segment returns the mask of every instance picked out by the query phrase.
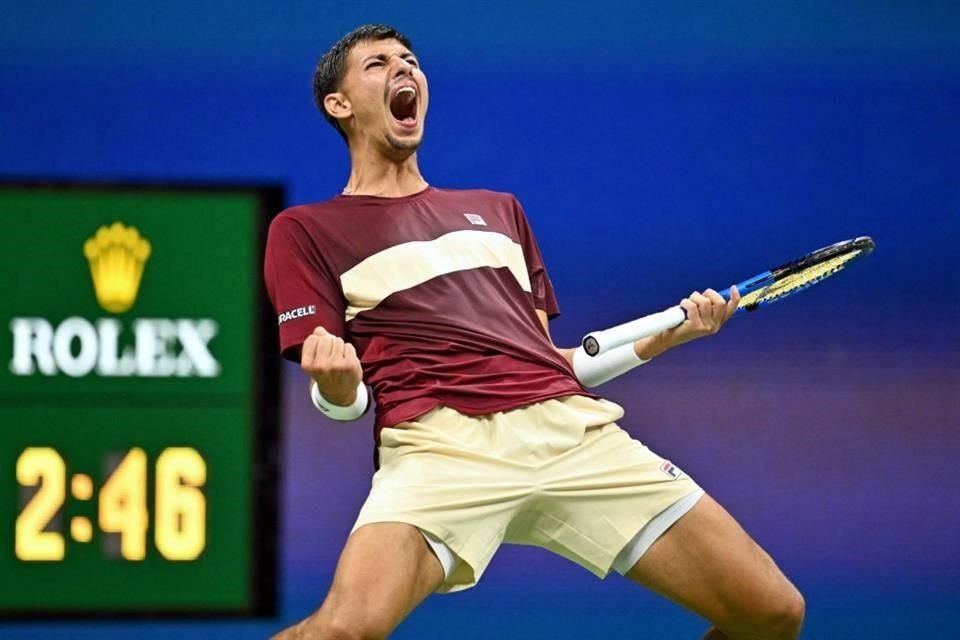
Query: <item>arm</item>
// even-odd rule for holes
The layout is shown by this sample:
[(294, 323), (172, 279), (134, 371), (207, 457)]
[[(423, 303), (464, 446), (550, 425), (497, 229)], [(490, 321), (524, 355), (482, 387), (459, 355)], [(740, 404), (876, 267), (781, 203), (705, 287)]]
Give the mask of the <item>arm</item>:
[[(569, 363), (579, 381), (585, 386), (595, 386), (655, 357), (673, 347), (696, 338), (716, 333), (736, 309), (740, 296), (733, 286), (730, 302), (726, 303), (717, 292), (708, 289), (705, 293), (694, 292), (679, 303), (687, 312), (687, 318), (681, 325), (657, 335), (636, 341), (631, 345), (611, 350), (593, 359), (580, 347), (572, 349), (554, 347)], [(546, 271), (543, 260), (521, 206), (514, 197), (513, 201), (519, 237), (530, 278), (536, 311), (547, 338), (552, 342), (547, 325), (549, 315), (555, 315), (558, 311), (555, 296)]]
[(264, 278), (268, 294), (278, 316), (279, 336), (283, 356), (290, 360), (299, 362), (303, 371), (310, 377), (310, 395), (316, 408), (334, 420), (352, 420), (363, 414), (368, 405), (367, 389), (361, 384), (362, 370), (353, 347), (336, 336), (345, 334), (344, 308), (339, 281), (303, 223), (290, 214), (284, 213), (274, 219), (270, 226), (264, 260)]
[[(694, 292), (688, 297), (683, 299), (679, 304), (687, 311), (687, 319), (677, 327), (637, 341), (632, 344), (634, 360), (626, 359), (620, 354), (618, 360), (628, 366), (617, 364), (613, 365), (616, 371), (611, 370), (612, 375), (606, 376), (605, 381), (653, 358), (676, 346), (704, 336), (715, 334), (735, 312), (740, 299), (739, 291), (732, 287), (730, 301), (725, 301), (716, 291), (709, 289), (702, 293)], [(561, 348), (554, 346), (576, 372), (580, 376), (575, 360), (580, 360), (585, 354), (574, 355), (583, 348)], [(548, 339), (550, 337), (546, 312), (538, 309), (537, 313)], [(605, 357), (601, 355), (594, 361), (583, 360), (591, 363), (591, 367), (595, 369), (598, 360)], [(581, 380), (588, 386), (593, 386), (585, 381)]]

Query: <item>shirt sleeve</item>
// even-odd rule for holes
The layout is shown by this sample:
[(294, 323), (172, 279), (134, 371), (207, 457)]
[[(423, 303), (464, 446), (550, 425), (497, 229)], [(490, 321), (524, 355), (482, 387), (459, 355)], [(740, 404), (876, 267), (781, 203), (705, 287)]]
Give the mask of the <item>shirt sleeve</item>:
[(518, 231), (530, 281), (535, 307), (546, 312), (549, 318), (555, 318), (560, 312), (554, 290), (533, 233), (523, 209), (519, 202), (514, 197), (513, 201)]
[(281, 354), (290, 361), (299, 362), (302, 344), (318, 325), (334, 335), (344, 337), (345, 325), (345, 302), (338, 280), (327, 267), (309, 234), (297, 220), (281, 214), (270, 225), (265, 252), (264, 275), (267, 292), (277, 316)]

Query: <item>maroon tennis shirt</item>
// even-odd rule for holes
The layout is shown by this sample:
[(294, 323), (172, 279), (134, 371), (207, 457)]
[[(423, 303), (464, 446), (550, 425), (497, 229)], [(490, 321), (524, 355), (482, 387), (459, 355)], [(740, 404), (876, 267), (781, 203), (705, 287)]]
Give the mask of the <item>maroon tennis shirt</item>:
[(482, 190), (449, 190), (430, 187), (408, 197), (338, 196), (327, 202), (291, 207), (280, 214), (270, 225), (265, 261), (265, 284), (278, 317), (281, 351), (285, 358), (299, 362), (301, 345), (318, 325), (352, 343), (360, 356), (366, 384), (373, 386), (377, 430), (417, 417), (442, 404), (468, 415), (481, 415), (513, 409), (547, 399), (576, 394), (587, 395), (564, 358), (552, 346), (535, 312), (539, 308), (552, 317), (558, 314), (558, 305), (538, 248), (520, 204), (512, 195)]

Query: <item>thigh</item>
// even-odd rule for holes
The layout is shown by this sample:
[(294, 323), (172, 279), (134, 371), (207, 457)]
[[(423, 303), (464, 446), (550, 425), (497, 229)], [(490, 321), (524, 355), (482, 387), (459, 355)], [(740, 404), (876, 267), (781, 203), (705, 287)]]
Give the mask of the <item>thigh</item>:
[(381, 435), (380, 455), (381, 467), (373, 478), (371, 490), (356, 520), (355, 531), (375, 523), (401, 522), (411, 525), (441, 541), (459, 561), (439, 589), (441, 593), (471, 588), (480, 578), (503, 539), (504, 532), (517, 510), (535, 486), (532, 469), (503, 456), (501, 451), (514, 445), (492, 420), (463, 416), (448, 408), (442, 408), (398, 428), (384, 429)]
[(440, 563), (416, 527), (402, 523), (385, 522), (366, 525), (356, 530), (349, 538), (339, 560), (331, 588), (317, 616), (324, 627), (333, 624), (354, 629), (368, 629), (374, 637), (388, 634), (419, 604), (439, 586), (443, 579), (443, 571)]
[(694, 507), (655, 542), (626, 575), (631, 580), (648, 587), (708, 619), (721, 629), (733, 635), (753, 637), (753, 632), (778, 616), (790, 615), (789, 607), (802, 606), (802, 598), (771, 558), (716, 501), (706, 494)]
[[(585, 430), (581, 444), (538, 469), (538, 483), (542, 488), (537, 500), (532, 501), (508, 531), (507, 541), (541, 546), (577, 563), (600, 577), (606, 576), (625, 547), (661, 514), (687, 496), (701, 491), (696, 483), (674, 465), (632, 438), (614, 423)], [(626, 570), (618, 565), (617, 571)]]

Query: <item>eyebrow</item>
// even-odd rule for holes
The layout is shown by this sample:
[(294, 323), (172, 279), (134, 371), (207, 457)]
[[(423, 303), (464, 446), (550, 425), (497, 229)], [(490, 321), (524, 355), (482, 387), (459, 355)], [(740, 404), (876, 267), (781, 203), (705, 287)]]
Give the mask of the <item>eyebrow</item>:
[(384, 61), (391, 55), (398, 55), (405, 58), (410, 57), (417, 59), (415, 54), (410, 51), (406, 51), (396, 54), (391, 54), (381, 53), (370, 55), (361, 60), (361, 65), (366, 65), (368, 61), (375, 59), (379, 60)]

